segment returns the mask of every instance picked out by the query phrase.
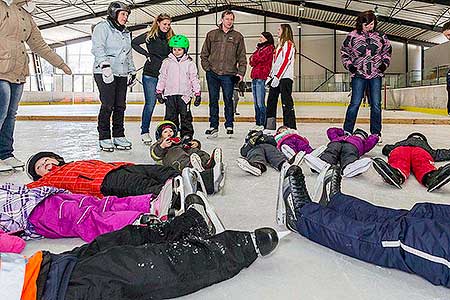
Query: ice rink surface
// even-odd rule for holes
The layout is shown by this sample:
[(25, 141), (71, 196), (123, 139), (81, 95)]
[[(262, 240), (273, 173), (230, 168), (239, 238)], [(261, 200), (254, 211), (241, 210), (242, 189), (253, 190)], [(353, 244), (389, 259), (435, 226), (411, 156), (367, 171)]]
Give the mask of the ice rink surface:
[[(204, 289), (182, 299), (356, 299), (360, 300), (379, 299), (404, 299), (413, 300), (450, 299), (450, 291), (446, 288), (434, 286), (420, 277), (395, 270), (378, 267), (335, 252), (312, 242), (296, 234), (291, 234), (282, 240), (276, 252), (268, 257), (258, 259), (255, 263), (232, 279)], [(269, 226), (284, 230), (276, 226), (275, 219), (276, 196), (278, 172), (271, 168), (260, 177), (255, 177), (240, 170), (235, 163), (246, 132), (254, 124), (237, 122), (235, 137), (228, 139), (222, 126), (218, 139), (208, 140), (203, 135), (208, 123), (195, 123), (196, 137), (201, 140), (203, 149), (209, 152), (216, 147), (223, 148), (227, 174), (224, 193), (215, 195), (209, 198), (228, 229), (241, 230), (252, 230), (258, 227)], [(30, 155), (42, 150), (55, 151), (68, 161), (82, 159), (100, 159), (108, 161), (129, 161), (137, 163), (151, 163), (148, 148), (140, 143), (139, 123), (126, 123), (126, 133), (133, 143), (133, 151), (99, 152), (97, 144), (98, 137), (95, 123), (21, 121), (16, 123), (15, 140), (16, 156), (25, 161)], [(410, 209), (416, 202), (450, 203), (450, 185), (430, 194), (411, 176), (401, 191), (384, 183), (372, 168), (360, 177), (343, 180), (343, 191), (382, 206)], [(383, 125), (384, 144), (404, 139), (410, 132), (419, 131), (425, 134), (433, 148), (448, 148), (450, 144), (450, 126), (426, 125)], [(40, 249), (58, 252), (68, 250), (83, 243), (80, 239), (65, 239), (57, 240), (44, 239), (29, 242), (23, 254), (30, 255)], [(298, 124), (299, 132), (309, 139), (313, 147), (327, 143), (326, 130), (330, 124)], [(29, 183), (26, 173), (18, 172), (10, 176), (0, 176), (0, 182)], [(311, 192), (316, 176), (303, 167)], [(381, 155), (381, 147), (377, 147), (368, 154), (372, 157)], [(368, 125), (361, 126), (368, 131)]]

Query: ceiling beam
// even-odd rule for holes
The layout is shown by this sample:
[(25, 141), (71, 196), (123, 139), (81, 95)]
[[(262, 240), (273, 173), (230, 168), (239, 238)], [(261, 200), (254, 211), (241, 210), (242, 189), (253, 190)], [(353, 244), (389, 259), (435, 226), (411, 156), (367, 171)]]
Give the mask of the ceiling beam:
[(432, 4), (436, 4), (443, 5), (449, 7), (450, 4), (448, 0), (415, 0), (416, 2), (420, 2)]
[[(442, 28), (429, 24), (422, 23), (408, 20), (395, 18), (391, 18), (388, 16), (377, 15), (377, 19), (380, 21), (398, 25), (402, 25), (419, 28), (420, 29), (425, 29), (430, 31), (441, 32)], [(322, 4), (312, 2), (304, 2), (305, 7), (324, 11), (337, 13), (352, 16), (358, 16), (361, 12), (338, 7), (330, 6)], [(302, 2), (298, 0), (275, 0), (272, 2), (276, 2), (288, 4), (295, 5), (299, 6)]]

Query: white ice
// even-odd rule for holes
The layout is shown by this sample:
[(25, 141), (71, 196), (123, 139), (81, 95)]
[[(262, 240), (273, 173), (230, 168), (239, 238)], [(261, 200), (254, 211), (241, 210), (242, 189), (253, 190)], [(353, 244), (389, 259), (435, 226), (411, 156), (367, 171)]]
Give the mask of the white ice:
[[(376, 299), (405, 299), (412, 300), (435, 299), (449, 299), (450, 291), (446, 288), (434, 286), (420, 277), (395, 270), (378, 267), (335, 252), (312, 242), (296, 234), (290, 234), (282, 240), (276, 252), (268, 257), (259, 259), (247, 269), (228, 281), (217, 284), (185, 297), (183, 299)], [(236, 123), (236, 133), (232, 139), (227, 138), (222, 127), (219, 138), (212, 140), (202, 138), (207, 123), (196, 123), (195, 128), (205, 150), (210, 151), (215, 147), (223, 147), (227, 176), (224, 193), (209, 198), (228, 229), (252, 230), (258, 227), (267, 226), (276, 227), (275, 213), (278, 172), (269, 168), (268, 172), (257, 178), (240, 170), (235, 163), (246, 132), (254, 124)], [(130, 161), (138, 163), (151, 163), (148, 148), (140, 142), (138, 123), (126, 123), (126, 134), (134, 143), (133, 150), (110, 153), (98, 152), (96, 124), (90, 123), (19, 121), (16, 127), (15, 155), (19, 158), (25, 160), (36, 151), (47, 150), (58, 152), (68, 161), (78, 159), (100, 159), (108, 161)], [(355, 195), (376, 204), (396, 208), (411, 208), (415, 202), (426, 201), (441, 203), (449, 203), (450, 195), (450, 185), (430, 194), (411, 176), (401, 191), (382, 182), (373, 169), (363, 175), (352, 179), (343, 179), (343, 192)], [(420, 131), (425, 134), (433, 147), (449, 147), (449, 126), (419, 125), (384, 125), (383, 138), (385, 143), (394, 142), (403, 138), (412, 131)], [(45, 239), (29, 242), (23, 254), (30, 255), (41, 248), (55, 252), (65, 251), (83, 243), (80, 239), (64, 239), (56, 240)], [(314, 147), (327, 143), (325, 132), (330, 124), (299, 124), (299, 131), (308, 138)], [(0, 182), (26, 183), (30, 181), (25, 173), (19, 172), (11, 176), (0, 176)], [(304, 168), (307, 179), (308, 188), (313, 189), (315, 176)], [(381, 156), (381, 147), (376, 147), (369, 156)], [(362, 127), (368, 130), (368, 124)], [(281, 231), (286, 229), (277, 227)]]

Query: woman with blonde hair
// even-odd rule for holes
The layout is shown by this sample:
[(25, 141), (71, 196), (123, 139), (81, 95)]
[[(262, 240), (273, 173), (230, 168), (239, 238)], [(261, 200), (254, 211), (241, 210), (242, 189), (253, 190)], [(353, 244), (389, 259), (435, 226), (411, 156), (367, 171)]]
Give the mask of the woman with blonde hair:
[(278, 98), (281, 93), (282, 108), (283, 110), (283, 125), (296, 130), (296, 123), (295, 110), (292, 95), (292, 89), (294, 73), (295, 45), (293, 38), (293, 32), (291, 26), (288, 24), (281, 24), (278, 28), (277, 33), (279, 38), (279, 42), (274, 54), (272, 68), (269, 77), (267, 81), (270, 86), (267, 102), (267, 112), (266, 129), (275, 130), (276, 128), (276, 115)]
[[(132, 44), (133, 49), (147, 58), (144, 67), (142, 80), (144, 91), (145, 103), (142, 114), (141, 133), (141, 137), (144, 144), (150, 145), (152, 141), (149, 131), (152, 116), (156, 102), (156, 88), (158, 81), (159, 72), (163, 60), (168, 57), (170, 52), (169, 41), (172, 36), (174, 36), (174, 33), (171, 27), (171, 18), (168, 14), (162, 13), (157, 16), (149, 30), (133, 39)], [(141, 45), (146, 44), (146, 50)]]

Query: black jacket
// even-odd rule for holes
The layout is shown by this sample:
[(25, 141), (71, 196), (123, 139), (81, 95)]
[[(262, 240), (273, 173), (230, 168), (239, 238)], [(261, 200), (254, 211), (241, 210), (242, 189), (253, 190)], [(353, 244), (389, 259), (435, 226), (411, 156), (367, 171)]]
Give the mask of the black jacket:
[(248, 152), (255, 146), (261, 144), (269, 144), (274, 146), (275, 148), (277, 145), (277, 143), (272, 135), (260, 134), (259, 137), (256, 142), (254, 146), (249, 142), (251, 137), (255, 132), (254, 131), (250, 131), (246, 136), (244, 145), (241, 147), (240, 152), (241, 156), (246, 157), (247, 157)]
[(398, 147), (402, 146), (406, 146), (419, 147), (423, 149), (429, 153), (433, 157), (434, 161), (438, 162), (445, 161), (450, 161), (450, 149), (433, 149), (428, 143), (426, 138), (423, 134), (417, 133), (412, 133), (404, 140), (398, 142), (394, 144), (386, 145), (382, 148), (382, 153), (388, 157), (391, 151)]
[[(147, 41), (147, 32), (144, 33), (136, 37), (132, 40), (132, 48), (137, 52), (146, 57), (147, 59), (144, 65), (143, 74), (157, 78), (159, 75), (159, 71), (161, 67), (163, 60), (169, 56), (170, 50), (166, 36), (166, 34), (159, 31), (155, 38), (151, 39)], [(145, 50), (140, 44), (146, 44), (147, 50)]]

